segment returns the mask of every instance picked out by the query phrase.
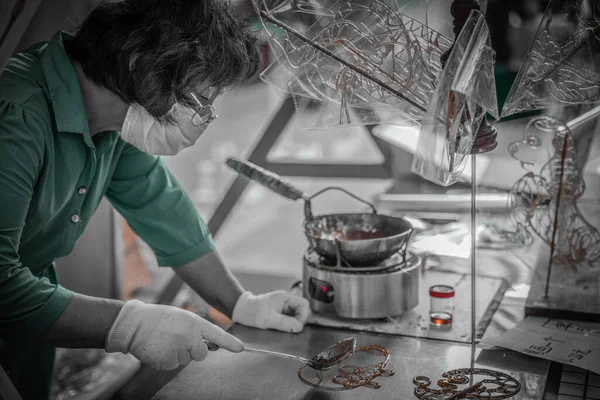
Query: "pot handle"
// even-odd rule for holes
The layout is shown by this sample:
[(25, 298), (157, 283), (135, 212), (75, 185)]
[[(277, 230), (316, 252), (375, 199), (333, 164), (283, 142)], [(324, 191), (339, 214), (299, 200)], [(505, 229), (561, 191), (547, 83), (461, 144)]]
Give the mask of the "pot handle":
[(305, 217), (308, 221), (313, 218), (311, 203), (311, 200), (323, 193), (327, 191), (334, 190), (340, 191), (345, 193), (351, 197), (369, 206), (374, 214), (377, 214), (377, 210), (373, 204), (344, 189), (340, 187), (331, 186), (333, 187), (327, 187), (319, 191), (305, 199)]
[(256, 182), (286, 198), (293, 200), (297, 200), (301, 198), (306, 199), (307, 195), (282, 179), (282, 177), (276, 174), (258, 166), (248, 161), (242, 161), (235, 158), (231, 157), (227, 159), (226, 164), (231, 168), (240, 174)]

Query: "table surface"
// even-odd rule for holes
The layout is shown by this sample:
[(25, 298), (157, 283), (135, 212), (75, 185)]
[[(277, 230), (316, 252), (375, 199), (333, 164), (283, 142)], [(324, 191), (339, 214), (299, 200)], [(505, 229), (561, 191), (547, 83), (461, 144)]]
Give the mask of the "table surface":
[[(397, 371), (393, 377), (379, 378), (381, 389), (359, 388), (348, 391), (336, 392), (313, 389), (300, 381), (296, 375), (300, 365), (297, 361), (254, 353), (235, 354), (222, 350), (210, 354), (204, 362), (190, 364), (152, 398), (156, 400), (173, 399), (229, 399), (291, 399), (340, 399), (344, 398), (361, 399), (414, 399), (412, 378), (419, 375), (429, 376), (435, 383), (446, 370), (470, 367), (471, 353), (470, 346), (439, 341), (332, 329), (308, 326), (299, 334), (282, 333), (273, 331), (264, 331), (235, 325), (230, 332), (240, 338), (247, 346), (308, 356), (345, 337), (354, 336), (357, 340), (357, 347), (373, 344), (385, 347), (392, 354), (388, 367)], [(522, 384), (521, 391), (512, 399), (542, 399), (550, 362), (502, 350), (477, 350), (475, 367), (492, 369), (510, 374)]]
[[(358, 388), (351, 391), (335, 392), (314, 389), (301, 382), (296, 375), (300, 366), (296, 361), (252, 353), (233, 354), (223, 350), (210, 354), (205, 361), (188, 365), (158, 392), (152, 399), (209, 399), (213, 400), (258, 399), (337, 399), (341, 398), (364, 399), (415, 399), (413, 377), (420, 375), (429, 376), (435, 382), (443, 372), (457, 368), (469, 368), (471, 361), (471, 345), (423, 338), (414, 338), (307, 325), (301, 334), (293, 334), (258, 330), (234, 324), (230, 332), (241, 339), (247, 346), (307, 356), (313, 355), (332, 343), (349, 336), (357, 337), (357, 347), (373, 344), (385, 347), (391, 354), (390, 368), (397, 372), (392, 378), (378, 378), (383, 386), (379, 389)], [(514, 399), (543, 399), (550, 362), (497, 348), (477, 349), (476, 367), (505, 371), (522, 383), (522, 389)], [(521, 282), (529, 282), (530, 272), (526, 267), (519, 265), (514, 257), (500, 252), (482, 252), (487, 271), (505, 279), (512, 285), (518, 285), (507, 291), (485, 334), (500, 334), (513, 326), (522, 319), (527, 290), (515, 290)], [(257, 293), (276, 288), (289, 288), (295, 279), (288, 277), (262, 277), (250, 274), (240, 277), (244, 287)], [(455, 270), (463, 272), (461, 266), (454, 265)], [(508, 257), (512, 262), (501, 263)]]
[[(387, 348), (392, 355), (389, 367), (396, 370), (395, 376), (388, 378), (378, 378), (382, 385), (380, 389), (359, 388), (351, 391), (333, 392), (313, 389), (300, 381), (297, 376), (299, 364), (294, 361), (252, 353), (233, 354), (222, 350), (210, 354), (204, 362), (190, 364), (157, 393), (152, 399), (337, 399), (341, 398), (364, 399), (414, 399), (412, 377), (425, 374), (435, 381), (447, 370), (470, 367), (470, 345), (420, 338), (412, 338), (307, 325), (302, 333), (296, 335), (271, 331), (263, 331), (235, 325), (230, 332), (240, 338), (247, 346), (308, 356), (313, 355), (328, 345), (348, 336), (356, 336), (358, 346), (374, 344)], [(302, 254), (304, 239), (297, 228), (297, 221), (302, 219), (301, 210), (294, 204), (278, 200), (270, 207), (262, 202), (245, 204), (234, 211), (220, 237), (220, 247), (228, 255), (227, 264), (245, 266), (266, 264), (264, 253), (255, 249), (264, 247), (265, 242), (279, 252), (272, 255), (273, 270), (257, 268), (242, 281), (244, 287), (256, 293), (261, 293), (266, 285), (269, 291), (278, 288), (288, 288), (295, 279), (291, 276), (283, 276), (282, 268), (289, 264), (289, 254)], [(523, 290), (515, 290), (515, 285), (528, 285), (531, 278), (531, 263), (520, 260), (511, 252), (493, 252), (494, 258), (482, 251), (477, 254), (481, 272), (491, 276), (503, 278), (513, 287), (506, 295), (485, 334), (502, 332), (516, 324), (523, 317), (524, 301)], [(498, 349), (478, 350), (476, 367), (505, 371), (521, 382), (522, 389), (514, 399), (542, 399), (550, 362)], [(240, 225), (251, 217), (255, 230), (261, 232), (260, 244), (247, 238), (259, 236), (238, 229)], [(469, 265), (452, 264), (453, 271), (461, 273), (469, 273)], [(298, 186), (308, 188), (309, 184), (303, 179)], [(299, 273), (296, 262), (289, 269)], [(531, 255), (529, 249), (523, 249), (524, 255)], [(365, 190), (361, 182), (359, 190), (362, 194)], [(342, 207), (336, 203), (336, 209)]]

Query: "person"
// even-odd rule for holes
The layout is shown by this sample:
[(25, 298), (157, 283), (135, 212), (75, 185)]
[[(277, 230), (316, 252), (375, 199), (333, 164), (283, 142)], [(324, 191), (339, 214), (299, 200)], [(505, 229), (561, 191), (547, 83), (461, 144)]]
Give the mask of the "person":
[(104, 195), (138, 235), (152, 248), (161, 266), (169, 266), (208, 303), (231, 318), (233, 322), (252, 327), (299, 333), (311, 312), (307, 300), (283, 290), (260, 295), (245, 291), (221, 260), (207, 228), (184, 191), (158, 156), (175, 153), (194, 144), (216, 115), (211, 103), (218, 94), (252, 79), (261, 63), (253, 35), (221, 0), (124, 0), (101, 3), (88, 15), (74, 35), (59, 31), (49, 40), (11, 58), (0, 78), (0, 335), (0, 362), (24, 400), (49, 398), (55, 347), (82, 348), (104, 348), (109, 352), (129, 353), (156, 369), (171, 369), (207, 357), (206, 340), (235, 353), (245, 349), (240, 340), (195, 314), (175, 307), (104, 299), (77, 294), (57, 284), (54, 260), (69, 253)]

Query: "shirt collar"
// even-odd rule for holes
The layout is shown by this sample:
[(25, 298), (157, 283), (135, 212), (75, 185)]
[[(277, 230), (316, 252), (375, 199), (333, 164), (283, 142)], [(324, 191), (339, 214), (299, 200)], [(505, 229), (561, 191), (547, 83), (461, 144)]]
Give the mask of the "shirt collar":
[(42, 68), (45, 74), (50, 98), (54, 112), (58, 131), (82, 134), (87, 145), (94, 148), (94, 145), (90, 136), (86, 110), (77, 75), (64, 47), (64, 41), (73, 39), (67, 32), (59, 31), (51, 38), (41, 56)]

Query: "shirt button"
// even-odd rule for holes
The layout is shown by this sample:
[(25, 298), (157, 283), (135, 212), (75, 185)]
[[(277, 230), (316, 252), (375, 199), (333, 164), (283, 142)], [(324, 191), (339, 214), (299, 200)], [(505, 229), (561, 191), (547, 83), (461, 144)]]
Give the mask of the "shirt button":
[(76, 223), (80, 222), (80, 216), (76, 214), (73, 214), (70, 219), (72, 223)]
[(88, 189), (84, 186), (82, 186), (78, 188), (78, 193), (79, 195), (83, 195), (86, 194), (87, 190)]

